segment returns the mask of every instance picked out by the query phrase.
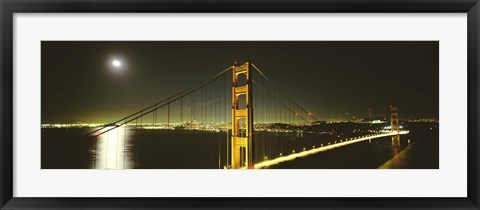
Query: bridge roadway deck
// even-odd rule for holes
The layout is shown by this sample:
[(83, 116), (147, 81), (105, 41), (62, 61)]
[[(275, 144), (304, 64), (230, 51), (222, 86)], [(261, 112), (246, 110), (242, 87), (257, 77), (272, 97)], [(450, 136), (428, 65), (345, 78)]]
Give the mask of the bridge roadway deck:
[[(396, 135), (398, 134), (395, 132), (389, 132), (385, 133), (364, 136), (349, 140), (344, 140), (338, 143), (328, 145), (321, 147), (303, 151), (298, 153), (294, 153), (289, 155), (278, 157), (271, 160), (267, 160), (257, 163), (253, 166), (257, 169), (263, 168), (283, 162), (294, 160), (294, 159), (304, 157), (322, 152), (333, 149), (341, 147), (360, 142), (368, 140)], [(410, 131), (400, 131), (399, 134), (401, 135), (408, 134)]]

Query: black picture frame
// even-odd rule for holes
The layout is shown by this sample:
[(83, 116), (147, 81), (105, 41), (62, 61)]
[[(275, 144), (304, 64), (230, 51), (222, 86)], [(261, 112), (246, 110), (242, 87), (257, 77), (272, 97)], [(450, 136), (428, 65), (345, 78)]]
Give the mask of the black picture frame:
[[(146, 0), (139, 1), (131, 0), (89, 0), (85, 1), (75, 0), (71, 1), (45, 0), (0, 0), (1, 16), (1, 93), (0, 132), (1, 136), (0, 153), (1, 162), (0, 167), (0, 203), (1, 209), (65, 209), (69, 208), (86, 209), (171, 209), (175, 208), (190, 209), (266, 209), (275, 208), (298, 209), (368, 209), (377, 208), (408, 209), (479, 209), (479, 184), (478, 179), (479, 161), (478, 127), (479, 77), (479, 20), (480, 6), (477, 0), (380, 0), (258, 0), (254, 1), (242, 0)], [(302, 198), (118, 198), (21, 198), (13, 197), (13, 154), (12, 150), (13, 142), (13, 88), (13, 13), (86, 13), (148, 13), (159, 12), (172, 13), (201, 12), (255, 13), (259, 12), (274, 13), (284, 12), (313, 13), (325, 12), (334, 13), (344, 12), (349, 13), (438, 13), (468, 13), (468, 23), (468, 196), (464, 198)]]

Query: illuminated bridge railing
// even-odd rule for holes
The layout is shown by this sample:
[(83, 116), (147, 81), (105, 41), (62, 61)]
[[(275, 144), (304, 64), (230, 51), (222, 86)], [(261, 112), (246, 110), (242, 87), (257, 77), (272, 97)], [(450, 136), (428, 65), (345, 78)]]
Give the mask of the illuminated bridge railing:
[(321, 145), (317, 148), (314, 148), (296, 153), (291, 154), (275, 158), (276, 159), (262, 161), (255, 164), (255, 168), (257, 169), (269, 167), (283, 162), (295, 160), (295, 159), (304, 157), (337, 148), (364, 141), (379, 138), (397, 135), (404, 135), (409, 133), (409, 131), (401, 131), (398, 133), (394, 132), (390, 132), (379, 134), (374, 134), (363, 136), (357, 138), (341, 140), (333, 144), (325, 145), (326, 146)]

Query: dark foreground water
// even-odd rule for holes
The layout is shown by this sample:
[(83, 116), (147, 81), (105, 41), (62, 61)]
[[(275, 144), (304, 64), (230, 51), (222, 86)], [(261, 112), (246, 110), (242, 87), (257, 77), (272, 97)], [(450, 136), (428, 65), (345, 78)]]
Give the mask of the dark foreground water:
[[(43, 169), (118, 169), (127, 168), (150, 169), (214, 169), (223, 168), (227, 165), (228, 159), (227, 148), (229, 141), (225, 132), (215, 132), (180, 130), (140, 129), (120, 129), (95, 139), (88, 138), (84, 135), (94, 129), (88, 128), (42, 128), (42, 154), (41, 161)], [(382, 138), (361, 142), (276, 165), (269, 168), (294, 169), (371, 169), (379, 167), (406, 148), (410, 148), (414, 151), (409, 158), (403, 158), (402, 168), (438, 168), (438, 127), (429, 125), (409, 126), (410, 134), (401, 136), (402, 147), (396, 150), (392, 149), (390, 137)], [(254, 150), (255, 162), (273, 158), (332, 143), (338, 140), (328, 135), (289, 133), (279, 133), (257, 132)], [(364, 134), (354, 134), (359, 136)]]

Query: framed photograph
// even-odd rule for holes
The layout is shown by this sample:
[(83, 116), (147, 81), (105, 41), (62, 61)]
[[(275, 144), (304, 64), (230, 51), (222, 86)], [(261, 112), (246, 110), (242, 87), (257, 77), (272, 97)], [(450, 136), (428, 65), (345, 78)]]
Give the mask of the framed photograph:
[(173, 209), (269, 209), (273, 208), (354, 209), (388, 208), (397, 209), (478, 209), (478, 156), (479, 1), (336, 1), (179, 1), (40, 1), (1, 1), (1, 69), (1, 148), (0, 159), (1, 209), (67, 209), (74, 208), (97, 209)]

